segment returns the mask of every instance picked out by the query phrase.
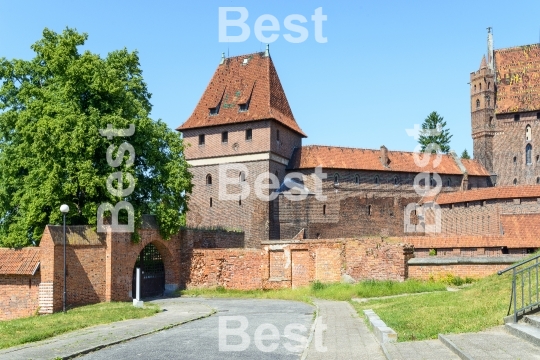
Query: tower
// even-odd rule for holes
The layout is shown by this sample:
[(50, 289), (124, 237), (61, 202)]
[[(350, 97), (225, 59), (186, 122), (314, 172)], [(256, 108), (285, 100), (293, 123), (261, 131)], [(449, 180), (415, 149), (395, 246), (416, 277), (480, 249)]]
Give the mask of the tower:
[(470, 74), (471, 122), (473, 145), (473, 155), (490, 173), (494, 174), (493, 155), (493, 138), (496, 132), (497, 125), (495, 119), (495, 93), (496, 89), (493, 50), (493, 41), (491, 28), (488, 28), (488, 50), (487, 59), (483, 55), (479, 70)]
[(273, 190), (261, 185), (272, 181), (278, 188), (285, 175), (285, 170), (295, 148), (300, 148), (305, 135), (295, 120), (267, 47), (265, 52), (227, 58), (223, 55), (220, 63), (193, 113), (177, 130), (183, 132), (186, 159), (191, 166), (194, 187), (188, 204), (187, 227), (239, 229), (245, 233), (245, 246), (257, 248), (262, 240), (268, 240), (273, 219), (270, 200), (261, 195), (269, 196)]

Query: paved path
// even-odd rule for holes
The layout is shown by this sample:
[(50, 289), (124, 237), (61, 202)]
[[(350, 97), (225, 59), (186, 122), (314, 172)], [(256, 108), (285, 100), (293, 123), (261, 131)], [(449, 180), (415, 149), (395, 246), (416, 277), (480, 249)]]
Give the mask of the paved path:
[[(357, 359), (384, 360), (385, 357), (374, 335), (367, 327), (362, 319), (360, 319), (357, 313), (348, 302), (344, 302), (317, 300), (315, 302), (319, 310), (319, 319), (315, 327), (315, 331), (307, 355), (307, 360), (330, 359)], [(318, 339), (317, 333), (322, 333), (322, 341)], [(322, 332), (324, 326), (326, 326), (326, 331)], [(322, 353), (321, 349), (327, 351)]]
[(39, 359), (45, 359), (49, 360), (59, 357), (71, 356), (104, 346), (110, 345), (172, 326), (211, 315), (213, 311), (209, 305), (193, 302), (187, 303), (170, 299), (154, 301), (166, 310), (148, 318), (127, 320), (110, 324), (95, 326), (71, 332), (46, 340), (0, 350), (0, 359), (18, 360)]
[[(221, 299), (183, 298), (184, 303), (200, 302), (218, 310), (215, 315), (110, 347), (82, 356), (83, 360), (140, 359), (164, 360), (175, 359), (234, 360), (298, 359), (305, 347), (298, 339), (307, 338), (314, 316), (315, 307), (304, 303), (292, 301), (253, 299)], [(247, 326), (241, 336), (230, 333), (227, 335), (228, 329), (238, 329), (242, 323), (230, 317), (245, 317)], [(262, 325), (268, 328), (262, 333), (269, 338), (258, 343), (254, 335)], [(286, 326), (295, 324), (294, 334), (287, 333)], [(225, 329), (219, 324), (230, 318)], [(269, 328), (275, 327), (275, 337)]]

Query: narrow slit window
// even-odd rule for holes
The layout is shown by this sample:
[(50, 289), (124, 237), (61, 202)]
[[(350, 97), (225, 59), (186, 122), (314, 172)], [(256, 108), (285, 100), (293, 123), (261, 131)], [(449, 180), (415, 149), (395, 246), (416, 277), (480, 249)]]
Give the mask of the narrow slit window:
[(532, 146), (531, 144), (527, 144), (526, 149), (526, 163), (527, 165), (531, 165), (532, 163)]
[(199, 145), (205, 145), (205, 134), (200, 134), (199, 137)]
[(224, 132), (222, 132), (222, 143), (228, 143), (228, 132), (226, 131)]
[(326, 205), (323, 205), (323, 215), (326, 215)]
[(251, 141), (252, 139), (252, 129), (246, 129), (245, 136), (245, 140), (247, 141)]
[(208, 185), (212, 185), (212, 177), (209, 173), (206, 177), (206, 184)]

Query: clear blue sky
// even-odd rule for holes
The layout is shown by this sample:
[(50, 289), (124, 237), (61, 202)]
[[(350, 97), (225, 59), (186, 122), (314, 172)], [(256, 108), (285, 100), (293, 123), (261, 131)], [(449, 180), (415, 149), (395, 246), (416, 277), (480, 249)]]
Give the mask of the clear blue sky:
[[(270, 51), (297, 122), (309, 136), (303, 143), (369, 148), (377, 148), (383, 144), (392, 150), (412, 151), (417, 143), (404, 130), (420, 123), (433, 110), (444, 116), (453, 135), (451, 147), (459, 153), (466, 148), (472, 153), (469, 107), (469, 73), (478, 69), (482, 56), (486, 51), (486, 27), (493, 26), (495, 49), (539, 42), (540, 20), (540, 1), (422, 1), (418, 0), (396, 1), (248, 1), (216, 0), (195, 2), (179, 1), (0, 1), (0, 57), (29, 59), (34, 56), (29, 46), (39, 39), (45, 26), (60, 33), (66, 26), (90, 34), (85, 48), (105, 56), (108, 52), (125, 47), (139, 52), (144, 77), (152, 94), (153, 118), (161, 118), (173, 129), (182, 124), (192, 112), (217, 66), (223, 51), (233, 56), (262, 50), (265, 46), (257, 40), (253, 31), (255, 21), (260, 15), (271, 14), (281, 22), (280, 38), (270, 45)], [(251, 27), (251, 36), (242, 43), (220, 43), (218, 36), (218, 7), (245, 7), (250, 14), (246, 22)], [(285, 16), (299, 14), (307, 18), (308, 40), (299, 44), (288, 43), (282, 35), (288, 32), (283, 26)], [(323, 34), (329, 40), (324, 45), (316, 41), (311, 16), (319, 6), (329, 18), (323, 25)]]

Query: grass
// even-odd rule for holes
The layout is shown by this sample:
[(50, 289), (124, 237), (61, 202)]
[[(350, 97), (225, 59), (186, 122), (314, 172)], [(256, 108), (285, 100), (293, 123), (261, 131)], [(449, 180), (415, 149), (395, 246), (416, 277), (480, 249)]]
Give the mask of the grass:
[(38, 341), (71, 331), (95, 325), (109, 323), (129, 319), (141, 318), (150, 316), (160, 311), (160, 308), (156, 305), (145, 305), (143, 309), (134, 307), (131, 303), (117, 302), (109, 302), (75, 308), (70, 310), (65, 314), (61, 312), (49, 315), (39, 316), (35, 316), (5, 321), (0, 321), (0, 349), (30, 342)]
[(446, 286), (443, 282), (408, 280), (403, 282), (389, 281), (364, 281), (353, 284), (343, 284), (339, 283), (331, 284), (324, 284), (317, 281), (308, 286), (294, 289), (260, 290), (255, 290), (245, 291), (224, 289), (222, 286), (214, 289), (200, 289), (184, 290), (180, 291), (180, 295), (185, 296), (199, 296), (229, 298), (253, 298), (293, 300), (311, 303), (311, 298), (316, 297), (321, 299), (346, 301), (356, 297), (374, 297), (394, 295), (406, 293), (415, 293), (442, 290), (446, 290)]
[(509, 304), (511, 288), (511, 277), (509, 273), (501, 276), (495, 275), (479, 280), (472, 285), (463, 287), (460, 291), (431, 293), (408, 297), (375, 300), (361, 304), (352, 301), (353, 306), (363, 315), (362, 309), (373, 309), (389, 327), (393, 328), (398, 334), (398, 341), (433, 339), (440, 333), (451, 333), (474, 332), (498, 325), (503, 324), (503, 317), (506, 316)]

